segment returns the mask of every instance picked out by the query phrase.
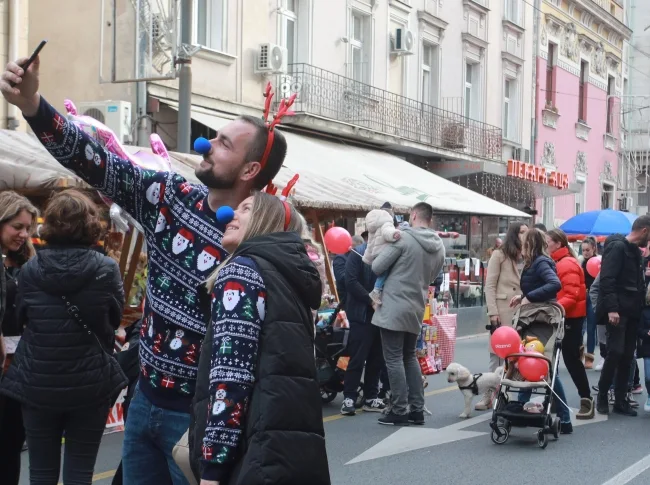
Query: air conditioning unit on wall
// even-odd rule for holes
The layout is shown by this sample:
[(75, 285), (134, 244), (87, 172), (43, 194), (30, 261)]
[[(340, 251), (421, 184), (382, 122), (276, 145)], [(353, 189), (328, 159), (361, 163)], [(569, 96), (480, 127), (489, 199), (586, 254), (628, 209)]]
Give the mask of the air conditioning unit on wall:
[(513, 160), (516, 160), (521, 161), (526, 163), (530, 163), (530, 150), (526, 149), (514, 147), (513, 146), (512, 155)]
[(624, 196), (619, 199), (619, 210), (624, 211), (631, 211), (633, 207), (634, 201), (633, 197), (628, 196)]
[(279, 74), (287, 72), (288, 64), (288, 52), (286, 48), (272, 43), (265, 43), (260, 45), (257, 53), (254, 72), (257, 74)]
[(131, 103), (126, 101), (96, 101), (92, 102), (82, 102), (77, 105), (79, 113), (82, 115), (91, 117), (101, 122), (113, 131), (121, 143), (127, 144), (132, 143), (132, 120)]
[(391, 40), (391, 53), (404, 55), (407, 54), (413, 54), (414, 43), (415, 39), (414, 34), (410, 30), (403, 28), (397, 28), (394, 35)]

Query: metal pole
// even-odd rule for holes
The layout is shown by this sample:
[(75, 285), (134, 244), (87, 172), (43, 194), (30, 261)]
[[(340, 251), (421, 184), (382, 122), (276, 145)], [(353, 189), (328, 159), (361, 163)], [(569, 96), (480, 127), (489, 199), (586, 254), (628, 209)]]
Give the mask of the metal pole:
[(178, 121), (177, 144), (177, 151), (184, 153), (189, 153), (190, 149), (191, 113), (192, 82), (191, 61), (191, 57), (186, 50), (191, 47), (192, 41), (193, 11), (193, 0), (181, 0), (181, 51), (177, 62), (181, 65), (179, 73), (179, 98)]

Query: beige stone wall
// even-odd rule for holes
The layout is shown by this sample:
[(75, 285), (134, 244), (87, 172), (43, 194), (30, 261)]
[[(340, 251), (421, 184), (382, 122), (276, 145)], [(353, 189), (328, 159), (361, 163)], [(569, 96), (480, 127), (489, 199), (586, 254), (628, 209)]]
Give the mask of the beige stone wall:
[[(29, 20), (29, 46), (36, 46), (43, 39), (48, 39), (48, 43), (41, 55), (41, 93), (58, 109), (64, 111), (63, 100), (69, 97), (74, 103), (102, 100), (118, 100), (131, 101), (135, 106), (135, 84), (99, 84), (99, 71), (100, 35), (99, 30), (100, 14), (100, 1), (73, 0), (58, 1), (46, 0), (29, 0), (31, 12)], [(102, 26), (108, 31), (109, 25)]]
[[(9, 4), (9, 0), (0, 0), (0, 65), (3, 69), (8, 61), (8, 54), (11, 33), (9, 27), (10, 19)], [(19, 44), (18, 48), (19, 56), (24, 56), (28, 54), (28, 29), (29, 9), (28, 0), (19, 0), (18, 4), (20, 19), (18, 28), (19, 32)], [(3, 129), (7, 128), (8, 107), (6, 102), (0, 98), (0, 128)], [(20, 122), (19, 130), (24, 131), (26, 128), (26, 124), (18, 112), (18, 119)]]

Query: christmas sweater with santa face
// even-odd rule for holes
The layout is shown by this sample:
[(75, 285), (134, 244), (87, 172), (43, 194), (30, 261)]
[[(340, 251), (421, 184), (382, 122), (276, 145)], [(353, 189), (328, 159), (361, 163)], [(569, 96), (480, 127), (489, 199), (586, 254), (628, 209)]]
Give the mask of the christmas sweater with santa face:
[(189, 183), (176, 173), (145, 170), (107, 151), (86, 133), (61, 115), (41, 97), (39, 111), (34, 117), (26, 119), (39, 139), (52, 156), (65, 167), (74, 172), (120, 206), (141, 224), (147, 239), (148, 269), (145, 310), (141, 334), (140, 356), (141, 364), (140, 388), (153, 404), (168, 409), (189, 413), (195, 386), (199, 354), (206, 331), (206, 318), (198, 302), (199, 287), (227, 255), (221, 246), (224, 227), (217, 223), (214, 212), (208, 208), (206, 187)]
[(234, 257), (220, 272), (212, 293), (211, 314), (212, 354), (210, 358), (209, 389), (210, 400), (203, 447), (202, 479), (220, 481), (224, 479), (236, 456), (242, 433), (242, 424), (255, 380), (255, 368), (257, 363), (259, 338), (266, 311), (266, 294), (263, 280), (253, 260), (243, 256)]

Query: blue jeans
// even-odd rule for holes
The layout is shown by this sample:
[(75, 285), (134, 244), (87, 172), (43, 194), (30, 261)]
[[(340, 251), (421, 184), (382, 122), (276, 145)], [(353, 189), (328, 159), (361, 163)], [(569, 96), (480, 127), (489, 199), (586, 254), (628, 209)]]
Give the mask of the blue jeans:
[[(571, 422), (570, 412), (568, 407), (558, 400), (556, 398), (556, 403), (557, 415), (560, 419), (560, 423), (567, 423)], [(556, 376), (554, 390), (558, 397), (565, 403), (567, 402), (565, 392), (561, 380)], [(523, 390), (518, 393), (518, 401), (525, 403), (531, 399), (532, 391), (530, 390)]]
[(388, 271), (377, 277), (374, 287), (377, 290), (381, 291), (383, 288), (387, 278), (388, 274)]
[(136, 388), (135, 393), (130, 404), (125, 429), (122, 457), (123, 467), (123, 481), (125, 485), (158, 485), (162, 484), (189, 485), (184, 475), (173, 459), (172, 452), (174, 446), (188, 429), (190, 422), (190, 415), (157, 407), (150, 402), (140, 389)]
[(595, 313), (590, 299), (588, 298), (586, 303), (587, 309), (587, 314), (585, 323), (585, 327), (587, 335), (587, 353), (594, 355), (597, 338), (597, 323)]
[(646, 389), (650, 396), (650, 359), (649, 357), (645, 357), (643, 358), (644, 368), (644, 374), (646, 386)]

